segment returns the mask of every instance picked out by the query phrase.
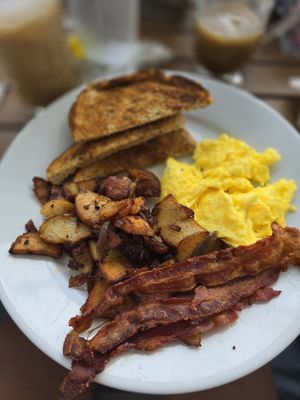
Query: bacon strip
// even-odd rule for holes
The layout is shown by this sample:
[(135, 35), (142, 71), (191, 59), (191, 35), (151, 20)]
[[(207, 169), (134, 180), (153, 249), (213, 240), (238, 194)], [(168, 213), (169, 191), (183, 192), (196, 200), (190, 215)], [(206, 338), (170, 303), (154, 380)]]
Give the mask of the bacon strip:
[[(234, 322), (238, 316), (234, 310), (229, 310), (199, 321), (181, 321), (170, 324), (171, 325), (160, 326), (144, 331), (140, 331), (136, 335), (120, 345), (104, 354), (97, 352), (92, 353), (93, 358), (87, 358), (72, 362), (72, 369), (62, 383), (60, 390), (62, 395), (60, 400), (71, 400), (87, 390), (95, 376), (102, 372), (110, 359), (126, 351), (134, 350), (153, 351), (169, 343), (175, 342), (197, 334), (209, 331), (218, 327), (228, 325)], [(85, 341), (74, 331), (67, 336), (64, 346), (64, 354), (76, 358), (81, 358), (86, 350)], [(246, 303), (252, 304), (255, 300), (264, 301), (268, 301), (279, 295), (280, 291), (262, 287), (257, 290), (250, 296), (243, 299), (236, 303), (237, 308), (240, 312)], [(271, 275), (271, 270), (261, 274), (265, 276), (265, 285), (269, 284), (271, 280), (266, 278), (267, 274)], [(243, 289), (244, 295), (247, 284)], [(208, 292), (210, 297), (212, 292)], [(199, 291), (198, 293), (198, 302), (199, 300)], [(273, 279), (276, 279), (275, 274)], [(220, 290), (220, 288), (215, 289)]]
[(266, 287), (278, 279), (279, 272), (275, 270), (267, 270), (254, 277), (243, 277), (219, 287), (211, 288), (200, 287), (196, 289), (194, 297), (173, 297), (165, 299), (155, 299), (141, 304), (132, 309), (120, 314), (113, 320), (100, 328), (96, 335), (90, 340), (86, 342), (86, 352), (82, 352), (81, 357), (92, 357), (92, 352), (96, 351), (104, 354), (116, 347), (127, 340), (141, 330), (147, 330), (159, 325), (166, 325), (181, 321), (193, 320), (198, 321), (204, 320), (208, 317), (230, 309), (243, 299), (252, 295), (260, 289)]
[[(262, 271), (276, 267), (283, 269), (293, 264), (300, 266), (300, 231), (295, 228), (283, 228), (275, 222), (272, 226), (273, 232), (272, 236), (263, 239), (250, 246), (242, 246), (235, 248), (230, 248), (192, 258), (186, 261), (174, 264), (168, 267), (154, 269), (150, 271), (138, 273), (124, 281), (110, 287), (94, 308), (87, 313), (82, 313), (84, 317), (91, 316), (93, 317), (100, 316), (107, 310), (123, 302), (127, 295), (133, 292), (142, 293), (159, 293), (181, 291), (188, 291), (193, 289), (199, 284), (203, 284), (207, 286), (216, 286), (227, 282), (236, 278), (248, 275), (257, 275)], [(70, 321), (70, 326), (76, 326), (79, 322), (82, 316), (77, 316)]]
[(133, 338), (117, 347), (113, 350), (104, 354), (99, 353), (95, 353), (92, 363), (85, 360), (74, 361), (72, 365), (72, 369), (68, 375), (64, 380), (60, 388), (61, 396), (61, 400), (71, 400), (87, 390), (95, 376), (102, 372), (109, 361), (114, 357), (124, 352), (132, 350), (153, 351), (160, 348), (169, 343), (172, 343), (193, 335), (206, 332), (221, 326), (232, 324), (238, 317), (235, 311), (228, 311), (223, 313), (196, 323), (188, 321), (183, 321), (170, 325), (161, 327), (157, 327), (147, 331), (140, 332)]

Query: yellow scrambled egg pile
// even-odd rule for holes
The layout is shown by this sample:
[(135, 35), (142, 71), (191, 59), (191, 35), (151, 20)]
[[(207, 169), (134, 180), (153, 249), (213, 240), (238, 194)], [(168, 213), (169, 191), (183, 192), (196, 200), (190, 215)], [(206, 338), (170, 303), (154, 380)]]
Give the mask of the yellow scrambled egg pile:
[(234, 246), (251, 244), (264, 237), (268, 236), (272, 233), (271, 224), (274, 220), (284, 226), (286, 212), (296, 210), (291, 201), (297, 188), (293, 180), (282, 179), (270, 184), (269, 182), (270, 176), (269, 167), (280, 160), (280, 156), (276, 150), (269, 148), (262, 153), (257, 152), (244, 142), (231, 137), (223, 133), (217, 140), (204, 140), (197, 145), (194, 155), (194, 165), (187, 164), (169, 157), (162, 181), (162, 197), (170, 193), (174, 195), (178, 202), (193, 209), (195, 213), (195, 220), (202, 226), (210, 232), (216, 231), (219, 237), (229, 244)]

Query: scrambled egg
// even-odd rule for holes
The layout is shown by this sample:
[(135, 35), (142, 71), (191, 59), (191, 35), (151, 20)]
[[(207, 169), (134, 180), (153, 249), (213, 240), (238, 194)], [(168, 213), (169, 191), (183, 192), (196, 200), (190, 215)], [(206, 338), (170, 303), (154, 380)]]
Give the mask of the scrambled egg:
[(268, 236), (272, 233), (271, 226), (273, 220), (284, 226), (286, 212), (296, 210), (291, 201), (297, 188), (293, 180), (282, 179), (270, 184), (270, 166), (280, 160), (280, 156), (276, 150), (269, 148), (260, 154), (244, 142), (231, 137), (223, 133), (217, 140), (204, 140), (197, 145), (194, 155), (195, 162), (192, 166), (169, 157), (162, 181), (162, 198), (171, 192), (180, 203), (193, 209), (195, 213), (195, 220), (202, 226), (210, 232), (217, 231), (219, 237), (229, 244), (234, 246), (251, 244), (264, 237)]

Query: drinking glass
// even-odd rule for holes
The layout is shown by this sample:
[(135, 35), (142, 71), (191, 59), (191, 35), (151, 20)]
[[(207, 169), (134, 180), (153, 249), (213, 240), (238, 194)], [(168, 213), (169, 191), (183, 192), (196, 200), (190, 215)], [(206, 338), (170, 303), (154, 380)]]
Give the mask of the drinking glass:
[(136, 50), (136, 43), (138, 35), (139, 23), (139, 0), (69, 0), (68, 4), (71, 16), (74, 22), (74, 31), (79, 38), (85, 51), (88, 60), (102, 66), (107, 66), (112, 68), (130, 64)]
[(195, 0), (195, 49), (197, 60), (206, 68), (214, 74), (220, 74), (231, 73), (238, 70), (249, 58), (255, 49), (257, 44), (263, 35), (274, 4), (274, 0)]

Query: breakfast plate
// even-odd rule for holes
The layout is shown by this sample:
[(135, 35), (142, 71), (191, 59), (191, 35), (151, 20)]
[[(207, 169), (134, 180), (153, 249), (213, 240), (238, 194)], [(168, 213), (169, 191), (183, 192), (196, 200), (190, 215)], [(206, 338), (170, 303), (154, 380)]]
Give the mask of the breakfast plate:
[[(68, 289), (69, 272), (65, 267), (66, 259), (55, 261), (40, 257), (23, 256), (13, 257), (8, 254), (9, 245), (23, 229), (23, 224), (31, 218), (37, 225), (42, 222), (38, 204), (32, 192), (32, 176), (44, 176), (48, 164), (71, 143), (67, 117), (69, 109), (77, 94), (78, 88), (50, 105), (43, 114), (32, 120), (22, 131), (10, 147), (1, 163), (0, 170), (1, 189), (0, 212), (2, 227), (0, 234), (0, 292), (2, 301), (14, 321), (33, 343), (49, 356), (65, 367), (70, 367), (70, 361), (62, 355), (63, 341), (69, 330), (67, 321), (77, 313), (85, 298), (85, 292), (79, 289)], [(195, 349), (178, 344), (167, 347), (150, 354), (136, 352), (123, 355), (111, 361), (106, 370), (96, 378), (97, 382), (119, 389), (154, 394), (165, 394), (184, 393), (212, 388), (237, 379), (255, 370), (268, 362), (287, 347), (300, 334), (300, 269), (290, 268), (288, 272), (282, 274), (273, 288), (283, 291), (280, 296), (268, 303), (246, 308), (232, 326), (203, 336), (202, 347)], [(198, 142), (204, 138), (215, 138), (223, 131), (243, 140), (260, 152), (270, 146), (281, 152), (282, 160), (272, 170), (272, 181), (281, 178), (293, 179), (300, 188), (300, 174), (297, 168), (300, 151), (300, 138), (294, 128), (276, 112), (259, 100), (245, 92), (213, 80), (201, 78), (202, 83), (214, 97), (214, 104), (206, 109), (187, 113), (187, 128)], [(293, 202), (299, 210), (287, 216), (287, 225), (300, 227), (300, 196), (297, 192)], [(164, 166), (160, 165), (150, 169), (160, 177)], [(199, 80), (198, 75), (182, 74), (192, 79)]]

